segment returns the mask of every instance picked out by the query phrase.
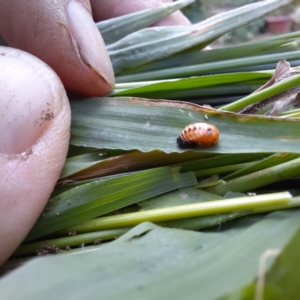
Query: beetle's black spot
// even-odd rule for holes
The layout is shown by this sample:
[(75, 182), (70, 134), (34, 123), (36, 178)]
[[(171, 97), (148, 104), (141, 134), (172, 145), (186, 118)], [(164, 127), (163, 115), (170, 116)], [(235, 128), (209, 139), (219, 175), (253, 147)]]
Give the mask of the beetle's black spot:
[(177, 139), (177, 143), (180, 148), (191, 148), (196, 146), (197, 144), (197, 143), (186, 141), (185, 141), (179, 136)]

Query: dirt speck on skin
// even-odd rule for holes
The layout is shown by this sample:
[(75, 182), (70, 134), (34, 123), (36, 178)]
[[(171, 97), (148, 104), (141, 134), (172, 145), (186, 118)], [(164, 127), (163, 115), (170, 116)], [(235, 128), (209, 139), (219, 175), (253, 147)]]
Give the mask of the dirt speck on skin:
[(33, 123), (38, 126), (44, 125), (42, 124), (47, 121), (51, 121), (55, 116), (53, 112), (52, 112), (50, 108), (45, 109), (47, 110), (42, 110), (41, 112), (41, 116), (38, 120)]
[(50, 254), (56, 254), (62, 252), (63, 250), (58, 247), (54, 246), (55, 245), (49, 246), (51, 245), (43, 245), (42, 247), (36, 250), (36, 255), (38, 256), (42, 256)]

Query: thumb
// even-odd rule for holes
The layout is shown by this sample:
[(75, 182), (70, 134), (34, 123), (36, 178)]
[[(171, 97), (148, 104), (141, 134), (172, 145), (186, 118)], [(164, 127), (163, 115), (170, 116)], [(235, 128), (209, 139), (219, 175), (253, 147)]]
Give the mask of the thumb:
[(0, 47), (0, 67), (1, 71), (0, 82), (0, 130), (1, 134), (0, 145), (0, 239), (1, 243), (0, 252), (0, 264), (4, 262), (22, 241), (32, 227), (45, 205), (58, 178), (64, 163), (68, 147), (70, 127), (70, 107), (65, 91), (57, 75), (46, 65), (36, 58), (22, 51), (4, 47)]

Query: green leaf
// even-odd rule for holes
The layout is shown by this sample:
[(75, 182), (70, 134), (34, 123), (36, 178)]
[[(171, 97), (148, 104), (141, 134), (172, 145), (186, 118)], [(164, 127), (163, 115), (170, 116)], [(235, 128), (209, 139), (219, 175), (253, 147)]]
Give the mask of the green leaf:
[(187, 103), (172, 101), (159, 101), (134, 98), (93, 98), (84, 100), (71, 101), (72, 112), (71, 145), (101, 148), (130, 150), (135, 149), (144, 152), (159, 150), (166, 153), (190, 151), (181, 149), (176, 145), (176, 140), (185, 126), (197, 122), (209, 122), (214, 124), (219, 128), (220, 134), (219, 144), (209, 148), (197, 147), (191, 151), (205, 153), (257, 153), (291, 152), (300, 153), (300, 126), (298, 126), (299, 119), (241, 115), (219, 111)]
[(257, 161), (268, 156), (268, 154), (252, 153), (246, 153), (248, 154), (242, 153), (238, 153), (236, 154), (232, 154), (220, 155), (213, 157), (205, 158), (197, 160), (194, 160), (190, 162), (185, 162), (182, 166), (180, 172), (205, 170), (210, 168), (214, 168), (226, 166), (234, 164), (236, 164), (248, 162)]
[(150, 61), (166, 57), (172, 54), (177, 53), (198, 45), (203, 48), (212, 41), (224, 34), (232, 30), (259, 18), (272, 11), (291, 2), (291, 0), (268, 0), (243, 6), (228, 12), (219, 14), (197, 24), (189, 26), (165, 27), (148, 28), (136, 32), (129, 35), (117, 42), (108, 46), (107, 48), (116, 74), (126, 69), (144, 64)]
[(104, 150), (89, 154), (85, 154), (67, 159), (61, 174), (60, 178), (70, 177), (74, 180), (81, 180), (89, 178), (108, 176), (109, 175), (126, 173), (147, 168), (159, 167), (177, 163), (182, 163), (194, 159), (198, 159), (213, 156), (213, 154), (195, 153), (173, 153), (169, 154), (159, 151), (153, 151), (145, 153), (146, 152), (135, 151), (107, 158), (103, 155), (101, 161), (98, 153), (103, 154), (106, 152)]
[(297, 249), (298, 250), (300, 246), (300, 230), (298, 230), (294, 235), (293, 239), (288, 243), (284, 251), (280, 251), (278, 248), (278, 254), (274, 263), (270, 268), (269, 272), (266, 274), (265, 285), (267, 288), (271, 287), (276, 290), (278, 299), (282, 298), (287, 299), (296, 299), (299, 294), (299, 287), (297, 278), (299, 278), (299, 274), (296, 270), (300, 270), (300, 261)]
[(172, 3), (166, 4), (160, 7), (141, 11), (118, 17), (95, 23), (101, 33), (106, 45), (108, 45), (119, 40), (129, 34), (137, 31), (140, 29), (144, 28), (157, 22), (176, 11), (188, 5), (195, 0), (182, 0)]
[(204, 299), (220, 299), (248, 286), (254, 285), (254, 289), (247, 290), (250, 295), (248, 299), (254, 299), (254, 291), (261, 258), (268, 249), (276, 249), (280, 251), (280, 255), (271, 256), (268, 260), (265, 270), (268, 285), (272, 284), (281, 295), (292, 295), (290, 299), (297, 299), (293, 296), (299, 294), (299, 285), (297, 279), (300, 275), (298, 266), (299, 262), (298, 251), (300, 240), (299, 210), (272, 213), (263, 218), (245, 218), (214, 231), (202, 233), (175, 229), (160, 228), (148, 223), (144, 223), (136, 227), (117, 240), (105, 246), (95, 247), (90, 251), (85, 250), (77, 251), (75, 255), (64, 255), (50, 256), (33, 260), (17, 270), (9, 274), (0, 281), (0, 298), (13, 300), (58, 299), (99, 299), (99, 295), (106, 299)]
[(133, 174), (110, 178), (111, 179), (98, 179), (78, 186), (50, 199), (44, 213), (37, 222), (25, 240), (29, 241), (79, 223), (124, 207), (178, 188), (198, 184), (192, 172), (188, 173), (180, 174), (178, 168), (172, 168), (166, 167), (138, 172)]
[[(271, 78), (271, 74), (266, 72), (240, 72), (242, 73), (225, 74), (221, 74), (188, 78), (185, 78), (173, 80), (168, 80), (157, 82), (143, 82), (141, 86), (133, 87), (129, 84), (117, 84), (115, 89), (109, 96), (135, 96), (140, 97), (173, 99), (184, 98), (188, 96), (200, 96), (224, 94), (224, 89), (229, 91), (229, 94), (238, 94), (238, 86), (247, 85), (251, 88), (250, 92), (254, 91), (253, 86), (258, 84), (262, 85)], [(245, 93), (249, 92), (249, 89), (243, 92)]]
[[(196, 203), (200, 203), (210, 201), (219, 200), (224, 199), (217, 195), (210, 193), (205, 192), (201, 190), (194, 188), (183, 188), (154, 198), (139, 202), (138, 205), (144, 210), (154, 209), (158, 208), (169, 207), (180, 205)], [(209, 227), (221, 224), (223, 223), (237, 218), (248, 214), (252, 211), (248, 210), (246, 211), (240, 211), (223, 214), (212, 215), (208, 216), (195, 217), (191, 217), (183, 219), (171, 220), (159, 223), (159, 225), (172, 228), (177, 228), (193, 230), (198, 230)], [(242, 195), (239, 195), (240, 198)]]
[(252, 71), (246, 69), (254, 66), (256, 70), (252, 70), (254, 71), (258, 71), (257, 68), (261, 65), (272, 64), (272, 68), (275, 68), (277, 62), (283, 58), (283, 57), (288, 60), (298, 60), (300, 55), (300, 50), (289, 52), (247, 57), (225, 60), (213, 62), (196, 64), (189, 66), (176, 67), (163, 69), (141, 73), (134, 74), (121, 76), (117, 77), (117, 83), (125, 82), (140, 81), (145, 81), (163, 79), (168, 79), (181, 77), (194, 76), (205, 75), (217, 73), (231, 73), (235, 72)]
[(255, 172), (239, 177), (235, 178), (211, 188), (207, 189), (207, 191), (220, 195), (225, 195), (228, 191), (235, 192), (245, 192), (273, 183), (278, 182), (284, 179), (289, 178), (300, 175), (300, 158), (296, 158), (286, 162)]
[(145, 73), (156, 70), (163, 70), (171, 68), (192, 66), (198, 64), (213, 63), (219, 61), (223, 61), (232, 59), (243, 58), (254, 56), (258, 56), (258, 54), (264, 54), (267, 60), (269, 54), (273, 54), (277, 52), (285, 52), (298, 50), (298, 47), (294, 45), (300, 35), (299, 31), (287, 34), (272, 37), (257, 41), (253, 41), (241, 44), (242, 45), (227, 46), (220, 48), (200, 51), (198, 50), (175, 54), (167, 57), (158, 61), (153, 61), (147, 64), (140, 66), (131, 68), (117, 75), (117, 81), (121, 82), (120, 76), (139, 73)]
[[(252, 162), (247, 162), (249, 163), (244, 163), (238, 164), (228, 165), (221, 167), (210, 168), (201, 170), (195, 172), (195, 176), (198, 178), (212, 176), (217, 174), (219, 176), (223, 174), (226, 174), (234, 172), (238, 172), (245, 169), (245, 168), (249, 168), (253, 166), (256, 163)], [(224, 178), (221, 179), (224, 180)]]
[(144, 210), (147, 210), (159, 208), (164, 208), (168, 207), (188, 204), (197, 203), (207, 202), (208, 201), (220, 200), (224, 199), (220, 196), (200, 190), (192, 187), (182, 188), (178, 190), (167, 193), (147, 200), (141, 201), (137, 204)]
[(281, 164), (281, 163), (289, 161), (298, 157), (300, 156), (298, 154), (290, 153), (277, 153), (273, 155), (255, 163), (251, 166), (242, 169), (227, 176), (222, 178), (224, 180), (228, 180), (248, 174), (270, 167)]

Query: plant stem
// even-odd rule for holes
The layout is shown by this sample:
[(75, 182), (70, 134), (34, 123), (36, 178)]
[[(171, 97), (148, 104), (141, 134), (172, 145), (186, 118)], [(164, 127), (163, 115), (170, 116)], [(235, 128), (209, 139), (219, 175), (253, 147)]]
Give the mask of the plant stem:
[(293, 197), (287, 192), (276, 193), (256, 196), (249, 197), (249, 196), (225, 200), (212, 201), (203, 203), (190, 204), (144, 211), (113, 216), (103, 217), (88, 221), (67, 229), (67, 232), (74, 230), (79, 233), (100, 230), (115, 228), (134, 226), (142, 222), (148, 221), (153, 222), (159, 222), (169, 220), (217, 214), (235, 211), (266, 207), (271, 206), (288, 205)]
[(300, 196), (296, 196), (298, 197), (293, 197), (289, 204), (287, 205), (272, 207), (268, 207), (254, 208), (252, 212), (252, 214), (262, 213), (275, 210), (288, 209), (298, 207), (300, 206)]

